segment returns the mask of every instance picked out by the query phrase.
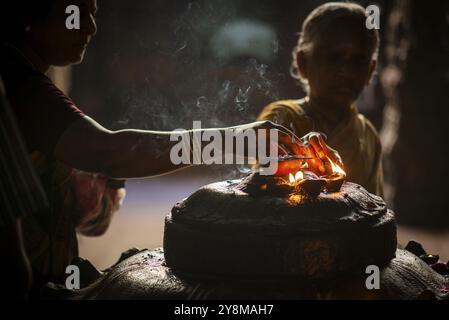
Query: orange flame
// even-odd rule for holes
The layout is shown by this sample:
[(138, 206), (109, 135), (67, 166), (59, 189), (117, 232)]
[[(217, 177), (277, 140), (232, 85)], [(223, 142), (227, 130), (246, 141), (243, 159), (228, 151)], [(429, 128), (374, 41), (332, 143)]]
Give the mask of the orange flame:
[(346, 176), (346, 172), (337, 164), (335, 164), (328, 156), (328, 159), (331, 165), (332, 171), (334, 173), (341, 175)]
[(297, 171), (295, 175), (294, 174), (294, 177), (292, 173), (289, 173), (289, 182), (292, 184), (296, 183), (298, 180), (302, 180), (304, 177), (304, 176), (302, 171)]

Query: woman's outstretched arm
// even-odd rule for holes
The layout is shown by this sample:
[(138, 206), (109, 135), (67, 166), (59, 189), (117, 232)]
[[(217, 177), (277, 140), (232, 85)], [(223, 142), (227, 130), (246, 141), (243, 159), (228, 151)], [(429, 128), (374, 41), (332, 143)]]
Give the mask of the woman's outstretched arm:
[[(68, 127), (60, 138), (55, 149), (55, 156), (61, 161), (72, 167), (85, 171), (102, 173), (113, 178), (128, 178), (154, 176), (169, 172), (188, 166), (190, 164), (174, 164), (170, 158), (170, 152), (173, 146), (179, 142), (170, 140), (171, 132), (151, 131), (130, 129), (115, 131), (108, 130), (92, 119), (86, 116), (75, 121)], [(291, 133), (286, 129), (269, 121), (256, 122), (234, 127), (215, 129), (196, 129), (203, 133), (210, 130), (217, 130), (223, 138), (226, 133), (249, 129), (262, 130), (274, 129), (278, 132), (279, 141), (267, 141), (267, 143), (281, 143), (286, 146), (293, 144)], [(223, 142), (221, 153), (225, 154), (230, 152), (234, 154), (235, 150), (226, 149)], [(189, 136), (192, 137), (194, 131), (188, 130)], [(202, 147), (209, 142), (200, 141)]]

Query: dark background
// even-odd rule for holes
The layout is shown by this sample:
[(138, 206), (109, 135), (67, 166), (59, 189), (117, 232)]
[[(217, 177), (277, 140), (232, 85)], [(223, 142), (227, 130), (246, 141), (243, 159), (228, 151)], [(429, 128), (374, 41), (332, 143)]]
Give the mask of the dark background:
[[(88, 51), (85, 62), (74, 70), (74, 84), (72, 94), (86, 111), (108, 127), (135, 127), (159, 130), (171, 130), (175, 127), (190, 127), (193, 120), (201, 119), (206, 126), (238, 124), (253, 120), (263, 106), (276, 99), (303, 96), (302, 91), (288, 74), (292, 49), (296, 43), (301, 24), (307, 14), (322, 1), (215, 0), (183, 1), (138, 0), (134, 1), (110, 0), (99, 1), (98, 32)], [(272, 42), (264, 43), (255, 36), (250, 27), (243, 27), (221, 41), (216, 40), (222, 29), (239, 23), (254, 26), (263, 34), (270, 30), (274, 35)], [(381, 109), (360, 106), (380, 127)], [(243, 43), (248, 51), (231, 54), (234, 43)], [(382, 19), (389, 8), (386, 1), (376, 2), (381, 8)], [(373, 2), (361, 1), (362, 6)]]

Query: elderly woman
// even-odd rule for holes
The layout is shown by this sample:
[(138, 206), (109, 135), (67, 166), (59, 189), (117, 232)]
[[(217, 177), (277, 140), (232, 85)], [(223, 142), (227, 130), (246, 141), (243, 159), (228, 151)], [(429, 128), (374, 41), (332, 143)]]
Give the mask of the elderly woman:
[(379, 39), (378, 31), (367, 29), (365, 24), (367, 16), (364, 8), (354, 3), (329, 2), (315, 8), (304, 21), (297, 45), (293, 51), (292, 76), (301, 82), (307, 94), (306, 98), (277, 101), (265, 107), (259, 115), (259, 120), (269, 120), (288, 127), (298, 135), (302, 135), (312, 131), (324, 132), (328, 137), (327, 143), (338, 150), (344, 160), (348, 180), (358, 183), (374, 194), (383, 196), (383, 176), (381, 160), (382, 149), (378, 133), (370, 121), (358, 112), (356, 101), (363, 90), (370, 82), (376, 68)]

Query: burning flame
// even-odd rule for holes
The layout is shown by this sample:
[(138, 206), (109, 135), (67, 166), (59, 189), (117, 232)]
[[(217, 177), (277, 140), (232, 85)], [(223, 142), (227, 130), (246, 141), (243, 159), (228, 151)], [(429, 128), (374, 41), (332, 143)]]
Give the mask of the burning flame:
[(293, 174), (291, 173), (289, 173), (289, 181), (292, 185), (293, 184), (299, 180), (303, 179), (304, 177), (303, 173), (302, 171), (298, 171), (293, 177)]
[(328, 159), (330, 163), (332, 168), (332, 172), (335, 173), (339, 174), (340, 175), (346, 176), (346, 174), (344, 170), (337, 164), (335, 164), (328, 156)]

